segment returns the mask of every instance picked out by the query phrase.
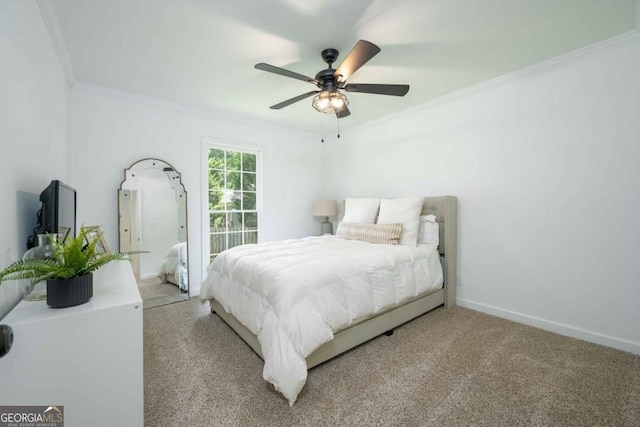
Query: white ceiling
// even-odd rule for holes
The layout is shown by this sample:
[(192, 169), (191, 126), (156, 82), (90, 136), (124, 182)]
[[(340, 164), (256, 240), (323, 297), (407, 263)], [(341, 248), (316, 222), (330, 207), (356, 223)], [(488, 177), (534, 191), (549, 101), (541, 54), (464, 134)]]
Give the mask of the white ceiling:
[[(320, 133), (323, 115), (312, 108), (311, 97), (281, 110), (270, 110), (269, 106), (314, 89), (312, 84), (253, 69), (256, 63), (263, 62), (313, 77), (320, 70), (327, 67), (320, 57), (321, 50), (330, 47), (340, 50), (338, 65), (360, 38), (379, 45), (382, 51), (349, 79), (349, 83), (375, 83), (410, 84), (411, 89), (405, 97), (349, 93), (351, 116), (339, 121), (342, 129), (359, 125), (453, 92), (583, 47), (636, 29), (636, 0), (229, 0), (52, 0), (61, 36), (58, 42), (67, 53), (77, 80), (226, 115), (240, 116), (285, 127)], [(334, 116), (325, 115), (325, 126), (337, 120)]]

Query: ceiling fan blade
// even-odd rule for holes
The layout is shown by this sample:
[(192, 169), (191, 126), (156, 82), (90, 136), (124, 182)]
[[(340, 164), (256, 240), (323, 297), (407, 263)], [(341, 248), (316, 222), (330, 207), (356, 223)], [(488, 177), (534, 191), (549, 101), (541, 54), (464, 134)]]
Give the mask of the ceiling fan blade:
[(409, 90), (409, 85), (385, 84), (347, 84), (343, 89), (349, 92), (354, 92), (374, 94), (388, 95), (399, 96), (404, 96)]
[(380, 52), (380, 48), (376, 45), (365, 40), (359, 40), (354, 47), (341, 64), (335, 71), (336, 80), (340, 83), (344, 83), (351, 75), (363, 65)]
[(310, 77), (291, 71), (281, 68), (264, 63), (258, 63), (253, 67), (259, 70), (265, 71), (292, 78), (308, 82), (313, 84), (318, 85), (318, 81)]
[(346, 117), (350, 115), (351, 114), (349, 109), (347, 108), (349, 107), (345, 107), (342, 111), (336, 113), (336, 115), (338, 119)]
[(320, 91), (311, 91), (306, 93), (292, 98), (282, 102), (274, 105), (269, 108), (273, 109), (280, 109), (287, 106), (306, 98), (319, 92)]

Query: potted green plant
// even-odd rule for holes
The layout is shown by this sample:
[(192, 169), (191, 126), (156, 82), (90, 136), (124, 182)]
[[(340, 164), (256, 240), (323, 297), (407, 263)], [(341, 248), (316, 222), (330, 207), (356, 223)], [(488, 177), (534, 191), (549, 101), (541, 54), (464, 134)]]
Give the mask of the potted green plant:
[(86, 229), (82, 229), (76, 238), (68, 237), (63, 244), (54, 239), (50, 242), (52, 258), (28, 258), (14, 262), (5, 268), (0, 274), (0, 285), (3, 280), (31, 280), (32, 286), (43, 280), (47, 280), (47, 304), (55, 308), (70, 307), (88, 302), (93, 295), (93, 272), (110, 262), (116, 260), (128, 260), (129, 256), (140, 252), (122, 252), (102, 254), (97, 251), (96, 246), (99, 245), (100, 236), (96, 235), (87, 242), (87, 233)]

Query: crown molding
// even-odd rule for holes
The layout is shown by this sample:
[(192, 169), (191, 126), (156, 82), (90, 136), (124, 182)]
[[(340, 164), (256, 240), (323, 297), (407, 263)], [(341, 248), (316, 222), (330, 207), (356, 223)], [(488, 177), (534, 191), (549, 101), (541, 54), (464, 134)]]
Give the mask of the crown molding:
[[(640, 40), (640, 30), (632, 30), (613, 37), (535, 64), (474, 85), (439, 97), (383, 117), (376, 121), (377, 124), (394, 120), (400, 117), (421, 111), (428, 108), (453, 100), (463, 97), (486, 88), (498, 85), (510, 80), (517, 79), (530, 74), (547, 70), (550, 68), (564, 64), (586, 55), (592, 54), (609, 48)], [(347, 129), (349, 133), (363, 129), (370, 126), (370, 122)]]
[(58, 16), (54, 6), (53, 5), (53, 0), (36, 0), (49, 35), (60, 64), (66, 78), (69, 88), (73, 87), (77, 81), (77, 77), (68, 53), (60, 27)]
[(256, 119), (248, 116), (227, 114), (218, 111), (200, 108), (192, 107), (148, 96), (95, 84), (89, 83), (82, 81), (77, 81), (72, 89), (75, 91), (83, 91), (100, 93), (119, 98), (135, 103), (180, 113), (193, 116), (198, 116), (228, 122), (233, 122), (239, 126), (249, 126), (254, 129), (260, 129), (274, 131), (291, 135), (298, 135), (304, 138), (312, 137), (316, 138), (315, 134), (306, 131), (275, 125), (265, 120)]

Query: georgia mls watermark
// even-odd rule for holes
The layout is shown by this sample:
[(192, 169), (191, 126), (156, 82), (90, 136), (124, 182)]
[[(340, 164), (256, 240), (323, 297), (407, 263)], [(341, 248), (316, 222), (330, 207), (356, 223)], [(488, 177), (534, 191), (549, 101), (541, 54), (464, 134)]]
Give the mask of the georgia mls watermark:
[(0, 406), (0, 427), (64, 427), (64, 407), (60, 405), (50, 406)]

